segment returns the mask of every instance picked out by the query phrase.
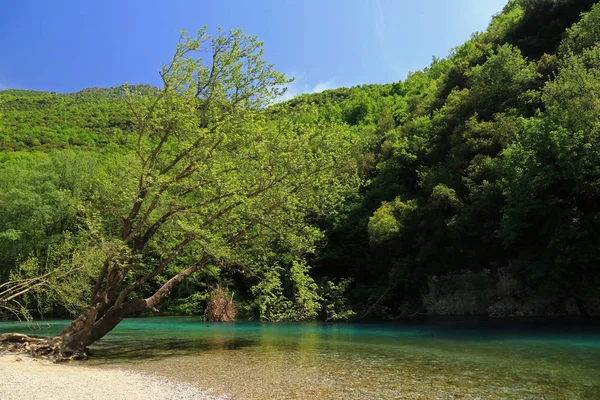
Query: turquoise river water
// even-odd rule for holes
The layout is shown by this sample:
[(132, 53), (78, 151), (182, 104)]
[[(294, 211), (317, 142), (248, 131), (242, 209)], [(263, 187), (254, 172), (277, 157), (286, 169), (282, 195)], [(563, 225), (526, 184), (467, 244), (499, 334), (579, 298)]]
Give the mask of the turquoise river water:
[[(92, 348), (93, 356), (87, 361), (75, 363), (75, 367), (85, 365), (106, 368), (120, 368), (158, 375), (212, 389), (212, 393), (227, 395), (234, 399), (584, 399), (600, 400), (600, 327), (597, 323), (565, 321), (500, 321), (441, 319), (394, 323), (290, 323), (270, 324), (254, 322), (216, 323), (207, 324), (194, 317), (129, 318)], [(51, 335), (56, 333), (69, 321), (49, 321), (32, 334)], [(27, 324), (0, 322), (0, 333), (11, 331), (28, 332)]]

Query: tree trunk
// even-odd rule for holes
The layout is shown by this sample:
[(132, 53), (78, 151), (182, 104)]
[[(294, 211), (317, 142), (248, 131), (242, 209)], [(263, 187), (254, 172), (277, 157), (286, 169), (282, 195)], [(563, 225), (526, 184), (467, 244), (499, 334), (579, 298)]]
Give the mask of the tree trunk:
[(126, 316), (121, 309), (110, 309), (107, 313), (100, 317), (97, 316), (97, 311), (95, 307), (86, 310), (78, 317), (66, 328), (55, 337), (59, 340), (61, 355), (66, 358), (86, 358), (88, 353), (87, 347), (99, 340), (116, 327), (123, 319)]
[(48, 338), (31, 336), (13, 333), (0, 335), (0, 343), (5, 349), (19, 353), (24, 352), (36, 356), (45, 357), (57, 362), (66, 360), (85, 359), (89, 355), (88, 346), (102, 338), (121, 322), (124, 317), (124, 312), (111, 311), (97, 320), (93, 319), (98, 311), (94, 308), (88, 308), (81, 313), (69, 326), (56, 336)]
[(99, 340), (115, 328), (125, 317), (138, 312), (153, 310), (169, 295), (172, 290), (180, 284), (190, 275), (198, 270), (201, 265), (194, 265), (174, 276), (168, 281), (150, 297), (145, 299), (133, 299), (123, 303), (116, 302), (109, 306), (106, 301), (99, 301), (94, 305), (82, 311), (78, 317), (74, 319), (68, 327), (54, 337), (48, 338), (38, 337), (12, 333), (0, 335), (0, 343), (4, 348), (14, 352), (25, 352), (35, 356), (41, 356), (49, 358), (54, 361), (61, 361), (87, 358), (89, 352), (87, 347)]

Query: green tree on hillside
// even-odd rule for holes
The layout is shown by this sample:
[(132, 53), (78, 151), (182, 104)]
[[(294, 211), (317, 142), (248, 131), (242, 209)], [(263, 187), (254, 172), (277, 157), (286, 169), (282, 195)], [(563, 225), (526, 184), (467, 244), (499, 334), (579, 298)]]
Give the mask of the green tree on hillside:
[[(104, 259), (99, 265), (89, 304), (73, 322), (56, 337), (39, 347), (50, 346), (62, 357), (82, 356), (87, 346), (100, 339), (128, 315), (154, 309), (189, 276), (210, 265), (243, 264), (250, 250), (277, 241), (298, 254), (311, 250), (313, 241), (320, 237), (319, 231), (304, 222), (307, 214), (317, 215), (335, 206), (355, 180), (350, 160), (355, 145), (346, 128), (322, 120), (316, 115), (309, 123), (304, 119), (295, 122), (294, 115), (283, 108), (274, 120), (263, 109), (281, 94), (288, 79), (263, 60), (262, 42), (239, 31), (223, 32), (212, 38), (202, 28), (196, 37), (182, 36), (173, 58), (160, 72), (164, 87), (157, 93), (132, 93), (127, 100), (136, 134), (135, 145), (131, 152), (115, 153), (98, 177), (94, 196), (82, 205), (80, 212), (91, 244), (104, 250)], [(140, 297), (149, 282), (167, 271), (173, 272), (150, 296)], [(208, 63), (197, 55), (208, 49), (210, 53)]]

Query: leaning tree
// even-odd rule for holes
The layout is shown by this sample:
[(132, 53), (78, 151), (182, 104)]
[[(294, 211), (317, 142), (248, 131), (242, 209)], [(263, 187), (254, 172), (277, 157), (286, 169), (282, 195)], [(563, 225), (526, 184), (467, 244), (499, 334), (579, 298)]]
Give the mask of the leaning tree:
[[(345, 190), (356, 184), (351, 160), (356, 138), (342, 125), (337, 125), (307, 111), (296, 119), (294, 111), (277, 102), (289, 80), (264, 61), (262, 43), (238, 31), (222, 32), (212, 38), (203, 28), (194, 38), (183, 32), (173, 58), (161, 71), (162, 89), (128, 90), (126, 98), (135, 132), (125, 150), (117, 149), (109, 155), (105, 168), (96, 178), (94, 196), (78, 207), (82, 222), (80, 228), (85, 231), (91, 244), (102, 251), (89, 305), (56, 337), (45, 339), (13, 334), (4, 335), (0, 340), (50, 355), (59, 359), (85, 357), (87, 347), (104, 336), (129, 315), (153, 310), (188, 277), (201, 269), (224, 263), (243, 263), (244, 251), (253, 246), (265, 246), (275, 240), (299, 251), (308, 250), (319, 232), (306, 222), (309, 215), (314, 215), (338, 203)], [(162, 285), (156, 285), (158, 276)]]

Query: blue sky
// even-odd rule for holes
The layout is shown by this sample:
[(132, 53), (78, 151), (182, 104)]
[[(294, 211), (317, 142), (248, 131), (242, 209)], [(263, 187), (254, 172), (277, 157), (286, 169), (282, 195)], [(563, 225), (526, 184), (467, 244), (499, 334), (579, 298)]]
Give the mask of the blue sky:
[(433, 56), (446, 57), (451, 48), (466, 41), (472, 32), (485, 29), (492, 15), (500, 11), (507, 0), (163, 0), (99, 0), (95, 1), (55, 0), (5, 0), (2, 5), (0, 15), (0, 89), (12, 88), (66, 92), (77, 91), (87, 87), (105, 87), (121, 85), (125, 82), (159, 84), (158, 70), (170, 57), (177, 42), (180, 29), (193, 31), (206, 24), (212, 32), (218, 27), (232, 29), (240, 27), (245, 33), (258, 36), (265, 44), (265, 58), (276, 65), (278, 70), (296, 78), (290, 89), (290, 94), (319, 91), (335, 87), (371, 83), (388, 83), (404, 79), (408, 72), (427, 67)]

